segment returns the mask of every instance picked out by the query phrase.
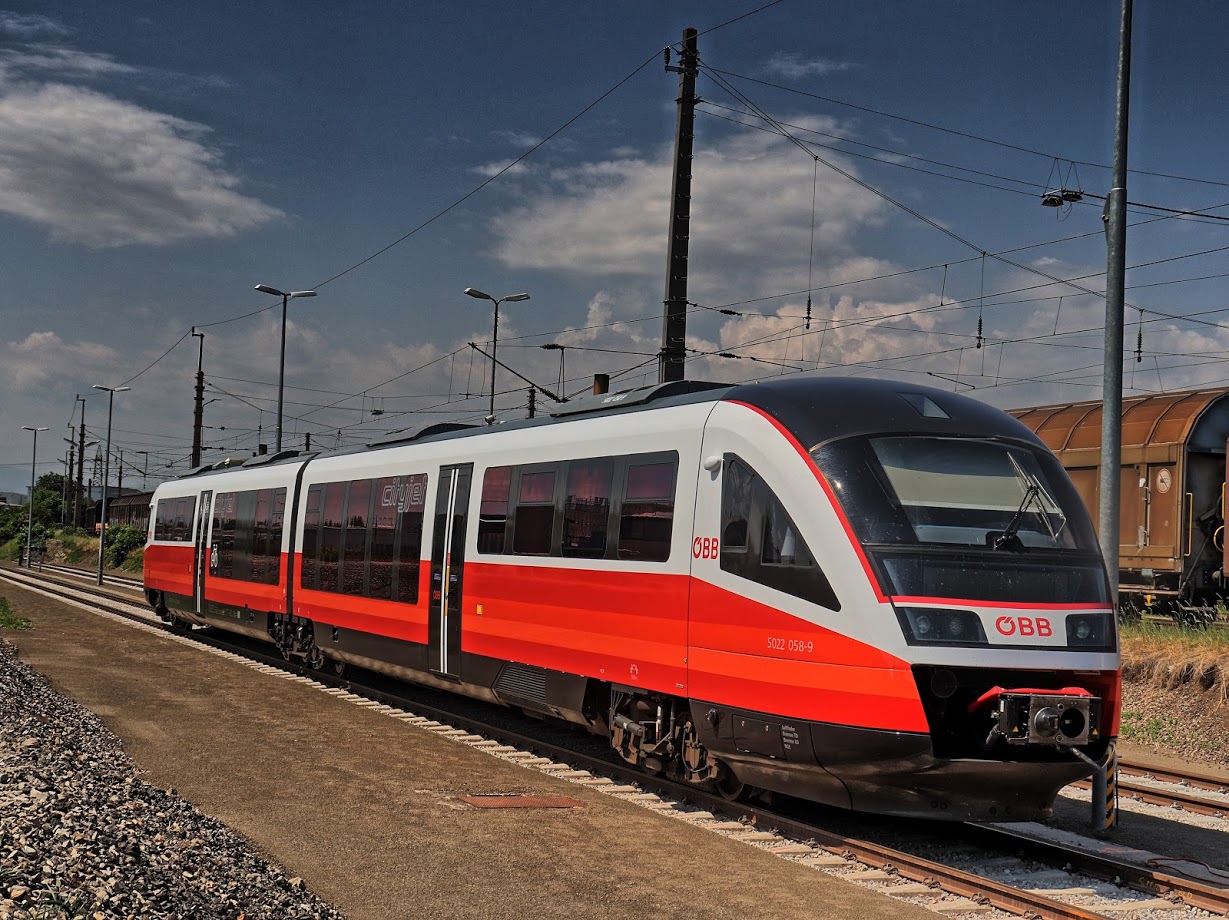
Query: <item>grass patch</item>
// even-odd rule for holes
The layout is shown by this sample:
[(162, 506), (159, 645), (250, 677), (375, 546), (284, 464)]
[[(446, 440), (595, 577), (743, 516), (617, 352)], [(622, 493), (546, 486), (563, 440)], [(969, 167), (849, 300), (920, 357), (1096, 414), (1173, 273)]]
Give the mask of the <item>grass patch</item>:
[(9, 602), (6, 597), (0, 597), (0, 629), (27, 630), (31, 628), (31, 621), (27, 618), (16, 615), (12, 612)]
[(144, 548), (143, 546), (129, 553), (122, 565), (121, 569), (125, 571), (139, 573), (143, 572), (143, 562)]
[(1204, 690), (1215, 690), (1218, 699), (1229, 702), (1229, 664), (1226, 659), (1229, 648), (1229, 635), (1216, 629), (1194, 630), (1165, 627), (1145, 622), (1119, 628), (1124, 677), (1171, 689), (1194, 684)]
[(1183, 740), (1182, 723), (1176, 716), (1168, 715), (1150, 718), (1141, 712), (1124, 709), (1121, 715), (1120, 736), (1125, 739), (1137, 742), (1167, 747), (1178, 747)]

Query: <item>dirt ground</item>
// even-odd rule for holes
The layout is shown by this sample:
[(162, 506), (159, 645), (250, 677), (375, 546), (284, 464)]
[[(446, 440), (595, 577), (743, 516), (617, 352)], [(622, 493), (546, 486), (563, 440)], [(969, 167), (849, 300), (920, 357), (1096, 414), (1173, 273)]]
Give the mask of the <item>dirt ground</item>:
[[(280, 677), (271, 676), (10, 586), (3, 587), (14, 613), (32, 620), (32, 631), (6, 633), (25, 661), (48, 677), (54, 687), (99, 715), (154, 784), (171, 787), (206, 813), (224, 821), (353, 920), (448, 917), (621, 918), (641, 920), (645, 915), (863, 920), (891, 914), (899, 920), (933, 920), (933, 914), (731, 840), (498, 759)], [(566, 794), (583, 801), (583, 809), (474, 809), (458, 801), (460, 794)]]

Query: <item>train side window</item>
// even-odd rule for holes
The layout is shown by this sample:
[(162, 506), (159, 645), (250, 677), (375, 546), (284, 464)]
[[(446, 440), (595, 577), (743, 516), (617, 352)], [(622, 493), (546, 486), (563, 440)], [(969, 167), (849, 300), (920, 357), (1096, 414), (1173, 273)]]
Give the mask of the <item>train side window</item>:
[(551, 541), (554, 519), (554, 495), (557, 470), (553, 468), (529, 471), (522, 468), (514, 519), (513, 553), (524, 555), (549, 555), (551, 551)]
[[(185, 502), (182, 534), (179, 539), (184, 542), (191, 542), (193, 537), (193, 533), (196, 505), (197, 500), (195, 496), (191, 496), (180, 501)], [(177, 519), (179, 513), (177, 506)]]
[(335, 482), (325, 485), (322, 513), (319, 561), (319, 590), (334, 592), (338, 590), (338, 569), (341, 553), (345, 492), (347, 483), (343, 482)]
[(574, 461), (569, 464), (565, 497), (561, 552), (564, 557), (602, 558), (606, 551), (614, 468), (614, 461), (609, 459)]
[(722, 553), (746, 553), (748, 546), (749, 519), (752, 505), (752, 488), (756, 477), (748, 467), (735, 457), (727, 454), (723, 466), (721, 534), (720, 543)]
[(374, 599), (392, 600), (393, 571), (398, 500), (400, 482), (397, 478), (389, 477), (376, 480), (375, 495), (371, 520), (372, 533), (368, 574), (368, 596)]
[(214, 499), (213, 550), (217, 558), (211, 563), (212, 574), (221, 578), (232, 578), (238, 492), (219, 493)]
[(428, 479), (426, 473), (404, 477), (404, 490), (398, 503), (397, 564), (395, 587), (395, 599), (403, 603), (414, 604), (418, 603), (425, 507)]
[(160, 541), (170, 541), (173, 527), (175, 500), (171, 499), (161, 499), (157, 503), (154, 539)]
[(300, 584), (306, 588), (316, 588), (317, 584), (319, 545), (319, 530), (323, 499), (323, 487), (320, 483), (309, 486), (306, 498), (304, 528), (301, 551)]
[(341, 563), (340, 588), (342, 593), (361, 596), (364, 592), (364, 582), (366, 562), (366, 550), (370, 512), (371, 479), (350, 482), (343, 544), (344, 550)]
[(269, 519), (271, 515), (272, 489), (264, 489), (256, 491), (256, 499), (251, 526), (250, 561), (248, 580), (258, 583), (266, 583), (269, 565), (268, 553), (269, 531)]
[(642, 561), (668, 561), (672, 532), (674, 500), (678, 460), (675, 454), (671, 460), (639, 463), (632, 457), (628, 461), (620, 512), (618, 558)]
[(505, 540), (511, 485), (512, 468), (507, 466), (489, 468), (484, 472), (483, 486), (479, 514), (479, 522), (477, 540), (477, 551), (482, 554), (503, 554), (505, 547)]
[(170, 539), (174, 541), (181, 542), (186, 540), (185, 532), (187, 528), (187, 499), (181, 498), (176, 501), (172, 531)]
[(281, 550), (283, 534), (286, 499), (286, 488), (274, 489), (270, 522), (268, 551), (270, 556), (270, 564), (266, 574), (266, 583), (277, 584), (281, 582)]
[(736, 455), (726, 453), (723, 468), (722, 493), (722, 531), (719, 566), (723, 570), (833, 610), (840, 611), (840, 603), (824, 573), (816, 563), (800, 532), (778, 497), (757, 473)]

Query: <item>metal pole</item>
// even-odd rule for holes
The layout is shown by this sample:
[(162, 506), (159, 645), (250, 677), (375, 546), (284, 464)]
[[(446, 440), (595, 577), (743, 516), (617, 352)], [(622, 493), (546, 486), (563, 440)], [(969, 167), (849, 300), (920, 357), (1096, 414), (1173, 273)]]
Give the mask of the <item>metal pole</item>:
[(99, 533), (99, 550), (97, 564), (97, 585), (101, 586), (103, 582), (103, 558), (106, 526), (107, 504), (107, 491), (109, 479), (109, 463), (112, 423), (113, 391), (108, 391), (109, 395), (106, 446), (104, 453), (104, 470), (102, 480), (102, 488), (101, 509), (99, 517), (100, 528)]
[(494, 304), (494, 319), (492, 349), (492, 363), (489, 412), (486, 421), (488, 425), (493, 425), (495, 420), (494, 406), (496, 379), (497, 362), (496, 358), (499, 314), (499, 306), (503, 299), (495, 299)]
[(28, 523), (26, 547), (26, 568), (32, 568), (32, 530), (34, 497), (36, 481), (36, 464), (37, 438), (38, 432), (48, 430), (46, 427), (38, 427), (22, 426), (33, 433), (33, 441), (31, 471), (31, 479), (28, 516)]
[(1098, 530), (1099, 541), (1115, 603), (1119, 582), (1121, 458), (1122, 373), (1126, 251), (1126, 199), (1132, 0), (1122, 0), (1112, 187), (1107, 198), (1105, 216), (1107, 246), (1101, 454), (1099, 485)]
[(81, 528), (83, 523), (84, 501), (83, 485), (84, 481), (83, 472), (84, 468), (85, 430), (84, 417), (85, 399), (78, 394), (76, 398), (81, 404), (81, 416), (78, 431), (78, 448), (76, 486), (76, 493), (74, 497), (74, 513), (73, 524), (75, 530)]
[(281, 340), (279, 364), (278, 403), (276, 434), (276, 445), (275, 450), (280, 453), (282, 449), (283, 419), (283, 398), (286, 332), (287, 318), (287, 307), (289, 294), (284, 293), (282, 297), (283, 301), (281, 328)]

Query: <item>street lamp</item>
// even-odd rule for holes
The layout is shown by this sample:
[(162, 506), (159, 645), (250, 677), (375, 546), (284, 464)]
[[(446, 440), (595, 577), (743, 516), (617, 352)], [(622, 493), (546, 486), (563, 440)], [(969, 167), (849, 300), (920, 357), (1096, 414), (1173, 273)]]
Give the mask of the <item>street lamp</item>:
[(104, 458), (104, 470), (102, 484), (102, 502), (101, 506), (99, 540), (99, 551), (97, 567), (97, 585), (101, 586), (103, 582), (103, 556), (108, 502), (107, 497), (109, 478), (109, 462), (111, 447), (112, 418), (113, 398), (115, 393), (127, 391), (131, 388), (126, 386), (112, 387), (101, 385), (93, 385), (93, 388), (105, 391), (109, 393), (107, 431)]
[(485, 420), (488, 425), (493, 425), (495, 420), (494, 410), (497, 344), (499, 313), (499, 305), (504, 302), (519, 302), (529, 300), (531, 296), (527, 293), (508, 295), (497, 299), (482, 291), (468, 287), (463, 291), (467, 295), (479, 299), (490, 300), (494, 305), (494, 320), (491, 359), (492, 363), (489, 413)]
[(38, 432), (50, 430), (46, 427), (40, 427), (22, 426), (24, 430), (31, 431), (33, 435), (33, 442), (31, 472), (31, 486), (30, 490), (28, 524), (26, 547), (26, 568), (32, 568), (32, 531), (34, 495), (35, 487), (37, 438)]
[(267, 285), (257, 284), (255, 290), (282, 298), (281, 341), (279, 364), (278, 402), (276, 438), (276, 452), (281, 452), (282, 446), (284, 375), (287, 314), (288, 299), (316, 296), (316, 291), (304, 291), (284, 292)]

